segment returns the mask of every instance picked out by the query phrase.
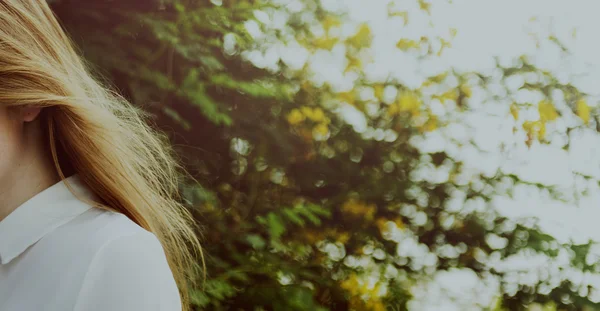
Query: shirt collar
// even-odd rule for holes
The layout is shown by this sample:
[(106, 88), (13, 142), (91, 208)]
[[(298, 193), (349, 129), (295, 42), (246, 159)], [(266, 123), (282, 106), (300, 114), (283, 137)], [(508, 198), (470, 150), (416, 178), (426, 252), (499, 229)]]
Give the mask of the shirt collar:
[[(94, 194), (86, 188), (78, 176), (74, 175), (46, 189), (27, 201), (16, 209), (0, 222), (0, 264), (4, 265), (21, 254), (27, 249), (53, 230), (67, 223), (77, 216), (90, 209), (91, 206), (80, 201), (77, 197), (92, 199)], [(70, 191), (69, 186), (75, 193)]]

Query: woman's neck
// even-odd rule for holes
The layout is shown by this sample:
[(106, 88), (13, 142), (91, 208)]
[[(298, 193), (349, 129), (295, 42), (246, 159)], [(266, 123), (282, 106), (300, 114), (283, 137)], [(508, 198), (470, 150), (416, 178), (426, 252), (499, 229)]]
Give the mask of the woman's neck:
[(60, 180), (56, 171), (54, 164), (50, 159), (47, 149), (43, 147), (44, 145), (40, 135), (33, 133), (28, 141), (32, 143), (26, 145), (21, 155), (11, 167), (9, 172), (0, 179), (0, 222), (21, 205), (39, 193), (53, 185)]

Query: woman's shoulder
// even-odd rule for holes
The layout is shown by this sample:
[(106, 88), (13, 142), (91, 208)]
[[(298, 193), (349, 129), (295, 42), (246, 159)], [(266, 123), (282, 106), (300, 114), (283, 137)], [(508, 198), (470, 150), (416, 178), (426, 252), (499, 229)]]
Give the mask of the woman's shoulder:
[(28, 284), (26, 280), (37, 283), (37, 288), (52, 288), (53, 284), (69, 284), (55, 289), (56, 294), (63, 298), (68, 296), (73, 299), (74, 310), (96, 311), (105, 310), (157, 310), (181, 310), (180, 296), (161, 243), (155, 235), (139, 226), (122, 214), (87, 206), (83, 203), (68, 201), (74, 206), (51, 213), (52, 206), (47, 206), (44, 219), (53, 225), (39, 227), (34, 233), (44, 229), (44, 236), (8, 266), (19, 282)]
[[(111, 250), (113, 244), (119, 245), (124, 241), (130, 241), (137, 244), (137, 241), (148, 248), (155, 250), (160, 246), (158, 239), (152, 234), (122, 214), (94, 207), (86, 207), (87, 210), (48, 234), (42, 239), (40, 244), (60, 244), (64, 247), (72, 248), (71, 251), (83, 255), (94, 255), (104, 249), (105, 252)], [(121, 255), (126, 255), (129, 253), (125, 253)]]
[(94, 207), (87, 212), (72, 220), (71, 228), (65, 228), (81, 233), (95, 249), (97, 251), (114, 241), (133, 237), (138, 239), (158, 241), (154, 235), (138, 225), (123, 214)]
[(166, 264), (166, 256), (163, 248), (158, 238), (152, 233), (144, 229), (124, 215), (119, 213), (93, 207), (66, 223), (47, 235), (39, 241), (35, 248), (50, 256), (56, 256), (64, 258), (70, 254), (76, 254), (76, 258), (69, 260), (74, 262), (83, 261), (80, 263), (91, 266), (108, 265), (112, 262), (117, 263), (121, 266), (130, 265), (138, 269), (147, 267), (143, 264)]
[(88, 243), (93, 246), (91, 251), (95, 253), (94, 260), (91, 265), (98, 265), (99, 263), (108, 264), (113, 260), (121, 266), (135, 265), (137, 268), (144, 265), (138, 261), (162, 263), (162, 260), (158, 261), (153, 259), (163, 259), (166, 265), (166, 257), (162, 245), (156, 236), (152, 233), (142, 228), (123, 214), (101, 210), (93, 210), (97, 215), (87, 226), (90, 231), (86, 233), (89, 239)]
[(72, 251), (87, 255), (90, 259), (90, 268), (98, 267), (103, 265), (109, 266), (113, 263), (121, 267), (131, 266), (132, 269), (139, 269), (151, 264), (167, 265), (165, 252), (158, 238), (152, 233), (144, 229), (124, 215), (119, 213), (97, 208), (92, 208), (85, 213), (76, 218), (59, 230), (55, 238), (65, 244), (77, 247)]
[(87, 243), (91, 246), (89, 250), (99, 255), (112, 255), (117, 259), (122, 261), (129, 258), (134, 259), (137, 257), (144, 258), (149, 255), (153, 255), (161, 257), (165, 257), (163, 249), (157, 237), (152, 233), (144, 229), (124, 215), (115, 212), (92, 208), (86, 217), (82, 217), (74, 220), (74, 227), (80, 228), (82, 235), (87, 238)]
[(101, 210), (93, 209), (83, 217), (75, 222), (73, 229), (79, 227), (84, 238), (86, 251), (91, 255), (88, 264), (87, 272), (83, 281), (77, 307), (88, 311), (93, 305), (93, 310), (172, 310), (173, 306), (180, 309), (179, 293), (165, 255), (163, 247), (156, 236), (142, 228), (122, 214)]

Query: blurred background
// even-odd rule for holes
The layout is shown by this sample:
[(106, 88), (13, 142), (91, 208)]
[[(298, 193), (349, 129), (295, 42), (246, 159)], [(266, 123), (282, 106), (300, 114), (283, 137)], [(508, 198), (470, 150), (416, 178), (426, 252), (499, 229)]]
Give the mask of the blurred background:
[(183, 193), (203, 232), (207, 271), (204, 287), (191, 289), (194, 310), (432, 310), (600, 310), (600, 116), (600, 46), (597, 35), (600, 25), (598, 1), (508, 0), (142, 0), (51, 0), (51, 5), (93, 69), (135, 104), (149, 112), (155, 125), (169, 134), (185, 165), (198, 181), (182, 184)]

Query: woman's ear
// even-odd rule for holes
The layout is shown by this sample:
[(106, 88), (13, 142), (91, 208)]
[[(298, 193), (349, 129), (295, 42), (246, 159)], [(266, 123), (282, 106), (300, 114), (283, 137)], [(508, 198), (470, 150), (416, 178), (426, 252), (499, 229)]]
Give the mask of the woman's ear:
[(35, 120), (39, 115), (42, 109), (41, 107), (25, 107), (21, 109), (21, 114), (23, 122), (31, 122)]

